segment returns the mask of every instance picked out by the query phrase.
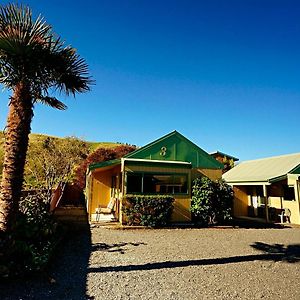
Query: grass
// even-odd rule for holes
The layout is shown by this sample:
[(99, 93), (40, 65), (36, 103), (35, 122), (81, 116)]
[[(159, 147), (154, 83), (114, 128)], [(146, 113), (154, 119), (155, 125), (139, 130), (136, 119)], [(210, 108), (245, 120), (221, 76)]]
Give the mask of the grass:
[[(110, 142), (92, 142), (86, 141), (86, 142), (89, 146), (91, 151), (93, 151), (100, 147), (107, 148), (112, 148), (121, 145), (120, 143)], [(29, 137), (30, 141), (31, 144), (40, 143), (47, 137), (50, 137), (56, 139), (63, 139), (65, 138), (53, 136), (42, 134), (31, 133)], [(3, 153), (4, 139), (4, 135), (3, 131), (0, 131), (0, 157), (2, 157)]]

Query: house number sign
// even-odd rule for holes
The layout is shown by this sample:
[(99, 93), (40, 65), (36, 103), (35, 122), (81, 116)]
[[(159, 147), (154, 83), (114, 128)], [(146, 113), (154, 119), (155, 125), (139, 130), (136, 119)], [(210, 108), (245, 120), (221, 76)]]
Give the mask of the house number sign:
[(167, 151), (167, 147), (161, 147), (161, 151), (160, 154), (161, 156), (165, 156)]

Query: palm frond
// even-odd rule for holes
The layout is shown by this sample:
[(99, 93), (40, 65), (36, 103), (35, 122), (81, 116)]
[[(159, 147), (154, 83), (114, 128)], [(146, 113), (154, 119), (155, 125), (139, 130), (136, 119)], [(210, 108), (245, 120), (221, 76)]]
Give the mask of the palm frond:
[(43, 96), (36, 99), (36, 102), (40, 102), (41, 103), (52, 107), (60, 110), (64, 110), (67, 109), (67, 106), (62, 102), (57, 99), (58, 98), (47, 96)]
[(51, 26), (47, 24), (41, 16), (33, 21), (31, 10), (23, 5), (9, 5), (0, 7), (0, 82), (12, 89), (19, 81), (26, 81), (32, 88), (33, 94), (38, 90), (42, 90), (44, 94), (47, 94), (47, 90), (54, 87), (60, 91), (68, 95), (88, 91), (93, 82), (89, 76), (88, 67), (86, 63), (77, 53), (75, 49), (70, 46), (65, 46), (65, 43), (53, 33)]

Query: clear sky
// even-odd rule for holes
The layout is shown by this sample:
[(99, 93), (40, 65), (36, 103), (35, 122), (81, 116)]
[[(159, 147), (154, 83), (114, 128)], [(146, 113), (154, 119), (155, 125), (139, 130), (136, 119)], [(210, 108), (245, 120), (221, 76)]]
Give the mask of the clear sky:
[[(220, 150), (244, 160), (296, 152), (300, 151), (300, 1), (278, 0), (208, 0), (204, 1), (172, 0), (118, 0), (97, 1), (87, 0), (53, 0), (49, 1), (27, 0), (26, 2), (36, 14), (41, 13), (59, 35), (78, 50), (81, 56), (87, 60), (91, 74), (96, 82), (91, 92), (72, 98), (60, 97), (69, 107), (67, 111), (56, 111), (48, 107), (36, 106), (32, 132), (61, 136), (75, 135), (91, 141), (111, 141), (126, 142), (142, 146), (173, 130), (177, 130), (207, 151)], [(7, 112), (8, 93), (0, 93), (0, 127), (4, 129)]]

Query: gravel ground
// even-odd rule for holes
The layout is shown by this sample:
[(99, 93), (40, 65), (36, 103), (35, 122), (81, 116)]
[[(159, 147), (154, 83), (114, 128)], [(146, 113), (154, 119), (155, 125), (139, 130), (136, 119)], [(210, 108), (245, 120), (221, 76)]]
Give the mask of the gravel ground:
[(56, 259), (46, 275), (16, 282), (7, 282), (0, 284), (0, 299), (162, 299), (296, 299), (300, 299), (299, 279), (300, 275), (300, 228), (287, 229), (170, 229), (148, 230), (114, 230), (101, 228), (92, 228), (91, 238), (87, 232), (70, 236), (68, 240), (60, 250)]

